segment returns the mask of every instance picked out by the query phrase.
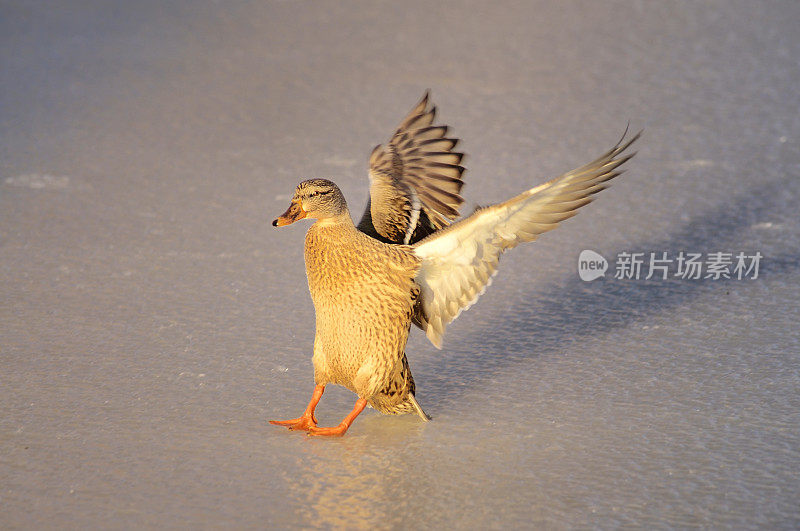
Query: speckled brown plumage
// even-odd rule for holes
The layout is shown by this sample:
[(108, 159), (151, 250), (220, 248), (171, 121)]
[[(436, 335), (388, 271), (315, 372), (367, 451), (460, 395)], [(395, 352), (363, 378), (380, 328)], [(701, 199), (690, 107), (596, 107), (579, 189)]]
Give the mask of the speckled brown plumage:
[(414, 280), (420, 262), (407, 247), (384, 244), (357, 231), (345, 209), (343, 215), (313, 224), (305, 239), (305, 261), (309, 287), (316, 311), (316, 332), (313, 358), (316, 385), (332, 383), (344, 386), (368, 401), (369, 405), (383, 413), (394, 414), (416, 411), (424, 415), (413, 400), (414, 383), (404, 352), (410, 327), (413, 304), (419, 289)]
[(359, 230), (386, 243), (412, 244), (446, 226), (458, 216), (458, 211), (465, 200), (459, 195), (463, 184), (462, 177), (465, 169), (461, 164), (463, 153), (454, 151), (459, 141), (455, 138), (448, 138), (449, 126), (435, 123), (436, 108), (430, 104), (427, 92), (402, 121), (387, 143), (375, 147), (369, 160), (370, 198), (365, 211), (357, 226)]

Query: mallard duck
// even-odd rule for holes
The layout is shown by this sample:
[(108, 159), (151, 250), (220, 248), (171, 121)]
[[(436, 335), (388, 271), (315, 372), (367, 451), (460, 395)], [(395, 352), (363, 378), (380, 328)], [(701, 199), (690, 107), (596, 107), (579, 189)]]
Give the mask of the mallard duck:
[[(316, 219), (305, 238), (305, 262), (309, 287), (316, 314), (316, 330), (312, 360), (316, 385), (309, 405), (299, 418), (269, 422), (313, 435), (342, 436), (367, 405), (385, 414), (415, 413), (425, 420), (430, 419), (416, 400), (414, 382), (404, 350), (412, 323), (422, 329), (437, 348), (441, 348), (445, 327), (480, 297), (496, 272), (500, 254), (522, 242), (531, 241), (573, 215), (623, 171), (618, 168), (634, 155), (623, 153), (640, 135), (624, 143), (625, 136), (610, 150), (592, 162), (498, 204), (480, 209), (460, 221), (452, 223), (463, 200), (459, 195), (462, 184), (461, 153), (452, 153), (457, 141), (446, 138), (446, 126), (432, 126), (433, 112), (427, 110), (427, 94), (402, 124), (387, 146), (377, 146), (372, 155), (370, 203), (358, 227), (353, 223), (344, 196), (332, 181), (312, 178), (298, 184), (288, 210), (272, 222), (274, 226), (285, 226), (304, 218)], [(314, 412), (327, 384), (344, 386), (359, 395), (354, 408), (338, 426), (319, 427)], [(430, 152), (422, 146), (437, 146)]]

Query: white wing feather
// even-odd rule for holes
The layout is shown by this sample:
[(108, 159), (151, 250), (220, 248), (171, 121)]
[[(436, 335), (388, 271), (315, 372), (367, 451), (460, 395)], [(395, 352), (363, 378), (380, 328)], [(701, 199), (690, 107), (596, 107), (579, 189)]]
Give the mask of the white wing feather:
[(616, 146), (594, 161), (523, 193), (503, 203), (480, 209), (468, 217), (426, 238), (414, 245), (415, 254), (423, 260), (416, 278), (421, 290), (413, 322), (425, 331), (428, 338), (437, 348), (441, 348), (445, 326), (475, 302), (490, 284), (502, 253), (522, 242), (535, 240), (540, 234), (557, 227), (560, 222), (576, 214), (578, 208), (592, 201), (592, 196), (606, 187), (606, 182), (623, 172), (617, 168), (636, 153), (617, 158), (642, 134), (639, 133), (623, 145), (621, 140)]

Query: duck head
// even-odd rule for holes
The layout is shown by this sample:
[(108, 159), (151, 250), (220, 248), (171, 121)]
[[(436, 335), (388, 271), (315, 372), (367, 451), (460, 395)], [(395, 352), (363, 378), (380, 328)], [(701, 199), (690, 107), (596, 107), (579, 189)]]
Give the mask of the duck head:
[(331, 181), (324, 179), (311, 179), (302, 182), (297, 186), (289, 208), (280, 216), (272, 222), (273, 226), (283, 226), (291, 224), (300, 219), (307, 218), (321, 220), (338, 217), (348, 212), (346, 202), (339, 188)]

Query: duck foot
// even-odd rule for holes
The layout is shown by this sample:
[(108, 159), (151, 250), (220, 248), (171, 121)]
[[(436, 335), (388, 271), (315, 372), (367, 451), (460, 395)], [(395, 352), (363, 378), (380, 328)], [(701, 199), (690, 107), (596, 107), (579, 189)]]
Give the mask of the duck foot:
[(287, 427), (290, 430), (304, 430), (308, 431), (317, 427), (317, 420), (313, 415), (309, 416), (304, 415), (296, 419), (286, 420), (270, 420), (269, 423), (274, 425)]
[(309, 436), (322, 436), (339, 437), (344, 435), (349, 427), (342, 424), (338, 426), (332, 427), (312, 427), (307, 430)]
[(309, 436), (327, 436), (336, 437), (343, 436), (357, 416), (363, 411), (367, 404), (367, 400), (365, 399), (359, 398), (356, 402), (354, 407), (350, 414), (337, 426), (333, 427), (311, 427), (307, 430)]
[(299, 418), (288, 420), (269, 420), (270, 424), (287, 427), (290, 430), (309, 430), (317, 427), (317, 420), (314, 414), (314, 411), (324, 392), (324, 386), (316, 385), (312, 397), (303, 415)]

